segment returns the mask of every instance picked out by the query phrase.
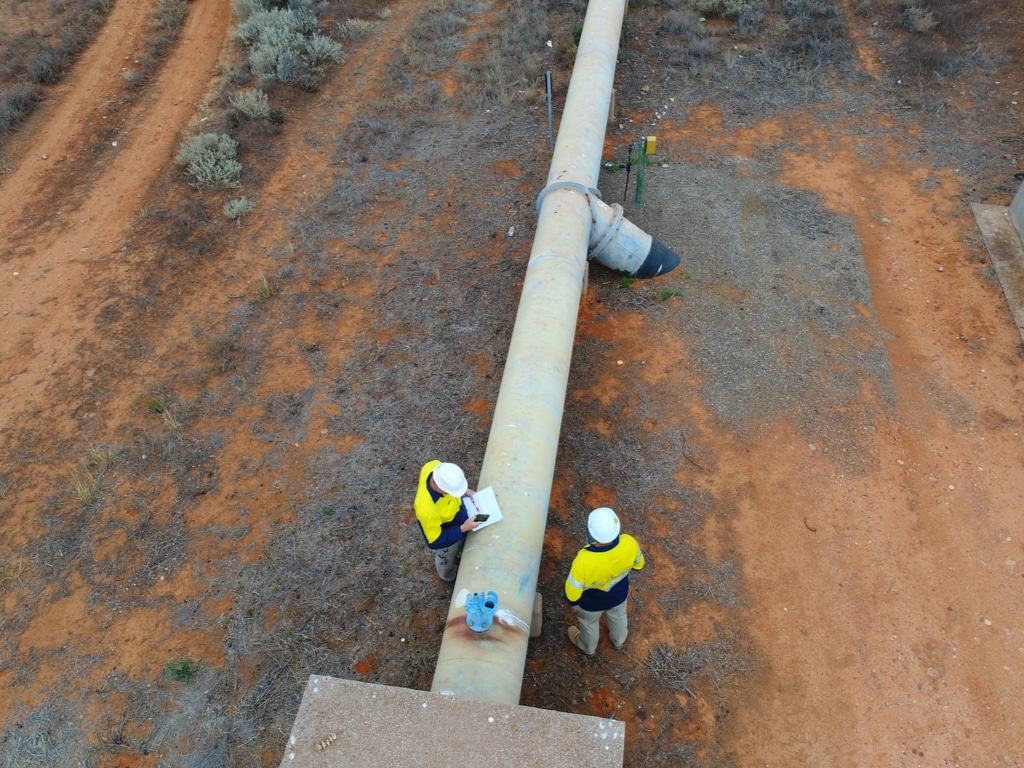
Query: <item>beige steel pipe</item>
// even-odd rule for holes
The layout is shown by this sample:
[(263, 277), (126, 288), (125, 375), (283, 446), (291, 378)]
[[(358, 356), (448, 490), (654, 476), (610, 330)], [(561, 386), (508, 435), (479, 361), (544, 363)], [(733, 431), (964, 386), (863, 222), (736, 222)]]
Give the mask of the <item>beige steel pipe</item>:
[[(541, 199), (538, 223), (478, 485), (493, 486), (505, 519), (467, 537), (432, 684), (432, 691), (476, 700), (515, 704), (519, 701), (574, 338), (593, 220), (591, 200), (599, 175), (625, 0), (591, 0), (585, 19), (545, 193)], [(466, 594), (492, 590), (498, 594), (498, 611), (491, 629), (476, 634), (466, 626)]]

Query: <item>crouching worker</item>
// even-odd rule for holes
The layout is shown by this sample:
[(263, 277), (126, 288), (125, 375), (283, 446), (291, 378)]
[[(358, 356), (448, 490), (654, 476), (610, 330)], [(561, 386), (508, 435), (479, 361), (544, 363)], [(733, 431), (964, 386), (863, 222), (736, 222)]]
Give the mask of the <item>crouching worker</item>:
[(454, 586), (460, 556), (466, 533), (480, 524), (468, 516), (462, 501), (463, 496), (475, 497), (475, 491), (469, 489), (467, 480), (462, 469), (456, 465), (435, 460), (424, 465), (420, 473), (418, 489), (414, 503), (415, 514), (428, 547), (434, 552), (435, 566), (440, 577), (450, 588)]
[(580, 627), (569, 627), (568, 632), (570, 641), (586, 655), (591, 656), (595, 652), (600, 634), (600, 617), (604, 614), (611, 641), (616, 650), (621, 650), (628, 634), (627, 625), (626, 602), (629, 591), (629, 575), (631, 570), (641, 570), (646, 562), (636, 540), (627, 534), (621, 534), (619, 518), (611, 508), (603, 507), (591, 511), (588, 520), (588, 536), (590, 543), (577, 554), (573, 562), (565, 586), (565, 596), (579, 619)]

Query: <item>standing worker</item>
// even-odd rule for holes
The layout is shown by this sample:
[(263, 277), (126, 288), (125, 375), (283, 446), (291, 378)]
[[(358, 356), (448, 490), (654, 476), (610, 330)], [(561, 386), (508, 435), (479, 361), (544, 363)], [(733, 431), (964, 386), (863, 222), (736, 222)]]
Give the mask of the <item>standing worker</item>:
[(470, 489), (463, 470), (457, 465), (434, 460), (423, 466), (420, 473), (418, 488), (414, 503), (415, 514), (428, 547), (434, 551), (437, 572), (444, 583), (450, 587), (454, 586), (460, 556), (466, 533), (481, 524), (468, 516), (462, 500), (462, 496), (475, 497), (475, 491)]
[(627, 636), (626, 600), (629, 592), (629, 572), (643, 569), (645, 561), (636, 539), (627, 534), (620, 534), (620, 521), (614, 511), (606, 506), (592, 511), (588, 518), (588, 531), (589, 545), (578, 552), (572, 564), (565, 586), (565, 596), (579, 619), (580, 626), (568, 628), (569, 640), (587, 656), (594, 655), (600, 634), (599, 619), (604, 613), (611, 641), (616, 650), (621, 650)]

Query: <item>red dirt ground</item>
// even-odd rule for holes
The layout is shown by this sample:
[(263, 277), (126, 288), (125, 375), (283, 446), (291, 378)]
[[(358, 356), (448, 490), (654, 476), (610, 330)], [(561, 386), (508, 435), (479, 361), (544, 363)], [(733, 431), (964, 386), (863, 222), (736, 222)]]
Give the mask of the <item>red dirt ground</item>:
[[(1024, 457), (1021, 340), (998, 287), (964, 243), (975, 231), (957, 170), (907, 162), (914, 137), (902, 136), (864, 153), (836, 127), (818, 124), (810, 110), (727, 131), (711, 105), (661, 128), (660, 141), (743, 157), (784, 139), (790, 143), (777, 182), (821, 194), (830, 209), (855, 220), (871, 282), (873, 303), (896, 384), (896, 417), (877, 432), (878, 471), (851, 477), (781, 420), (751, 445), (737, 443), (695, 402), (678, 403), (718, 459), (710, 472), (682, 464), (678, 479), (728, 500), (735, 514), (704, 527), (699, 543), (711, 553), (733, 549), (742, 563), (747, 605), (741, 617), (761, 663), (730, 695), (731, 725), (719, 736), (738, 766), (1024, 765), (1024, 530)], [(170, 169), (180, 133), (201, 111), (232, 17), (223, 0), (195, 0), (181, 42), (145, 99), (119, 115), (118, 145), (99, 153), (84, 184), (70, 185), (66, 171), (96, 152), (89, 139), (123, 86), (119, 71), (138, 43), (147, 19), (139, 4), (118, 2), (97, 41), (7, 154), (18, 159), (16, 171), (1, 178), (0, 417), (8, 426), (42, 418), (58, 449), (93, 405), (82, 398), (90, 380), (102, 374), (102, 358), (84, 366), (75, 351), (91, 340), (106, 284), (145, 256), (121, 250), (149, 186)], [(216, 659), (219, 638), (170, 627), (157, 611), (111, 616), (89, 606), (84, 588), (44, 603), (17, 642), (19, 656), (68, 644), (89, 651), (117, 647), (122, 669), (141, 675), (150, 658), (178, 653)], [(617, 360), (655, 384), (669, 364), (685, 363), (687, 351), (670, 329), (655, 327), (639, 313), (607, 317), (585, 301), (578, 332), (610, 343), (608, 375), (590, 391), (569, 393), (571, 398), (601, 400), (623, 386)], [(302, 138), (302, 125), (292, 123), (280, 144), (289, 148), (263, 193), (285, 211), (316, 192), (316, 172), (325, 162)], [(265, 212), (264, 226), (239, 237), (236, 270), (194, 302), (253, 291), (260, 271), (260, 248), (281, 238), (285, 213)], [(14, 558), (38, 527), (34, 490), (23, 485), (7, 496), (2, 553)], [(31, 706), (52, 686), (66, 684), (70, 669), (46, 667), (32, 683), (13, 687), (14, 667), (0, 668), (0, 717), (7, 718), (15, 701)], [(111, 434), (160, 368), (139, 359), (135, 381), (109, 382), (103, 417)], [(328, 403), (306, 441), (279, 473), (301, 479), (306, 459), (327, 444), (343, 452), (361, 437), (327, 435)], [(616, 695), (602, 688), (587, 703), (594, 714), (622, 713), (635, 737), (646, 692)], [(248, 493), (268, 520), (288, 506), (272, 487), (248, 479), (221, 494)], [(338, 131), (357, 109), (361, 79), (341, 79), (318, 100), (340, 103)], [(203, 600), (205, 587), (184, 567), (159, 586), (176, 597)], [(360, 334), (377, 290), (371, 281), (344, 323), (350, 338)], [(977, 418), (955, 421), (929, 385), (939, 378)], [(636, 658), (675, 630), (652, 624), (633, 625)], [(167, 327), (156, 355), (189, 343), (189, 327)], [(196, 531), (230, 507), (204, 503), (188, 523)], [(256, 525), (241, 546), (257, 557), (269, 527)], [(593, 487), (585, 498), (592, 505), (614, 503), (614, 491)], [(70, 476), (71, 461), (51, 449), (54, 475)], [(101, 541), (96, 558), (118, 557), (122, 540)], [(3, 611), (24, 609), (14, 588), (4, 595)], [(712, 724), (718, 713), (701, 709), (693, 729)], [(573, 549), (555, 531), (548, 552)], [(206, 600), (201, 610), (216, 616), (226, 606)], [(941, 182), (926, 192), (917, 182), (931, 174)], [(374, 670), (379, 660), (367, 655), (359, 674)], [(484, 400), (465, 404), (471, 413), (487, 412)], [(710, 623), (716, 617), (695, 613), (686, 621)], [(246, 456), (245, 440), (238, 440), (233, 460)], [(102, 676), (75, 681), (100, 688)], [(870, 403), (879, 395), (866, 389), (860, 397)]]

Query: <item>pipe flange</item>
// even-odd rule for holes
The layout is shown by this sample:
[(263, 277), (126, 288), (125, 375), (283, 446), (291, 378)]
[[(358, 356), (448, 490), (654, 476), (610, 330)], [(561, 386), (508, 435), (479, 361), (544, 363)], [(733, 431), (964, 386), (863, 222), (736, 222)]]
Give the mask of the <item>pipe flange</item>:
[(536, 203), (536, 210), (538, 217), (540, 214), (542, 203), (547, 194), (558, 189), (573, 189), (582, 193), (586, 196), (591, 209), (592, 221), (594, 224), (597, 220), (597, 213), (595, 199), (600, 199), (601, 195), (599, 190), (595, 188), (589, 187), (581, 183), (567, 180), (553, 182), (546, 186), (538, 195)]
[(615, 217), (602, 239), (593, 247), (588, 250), (588, 260), (595, 258), (615, 236), (620, 226), (623, 219), (624, 213), (622, 206), (614, 202), (611, 207), (614, 213)]

